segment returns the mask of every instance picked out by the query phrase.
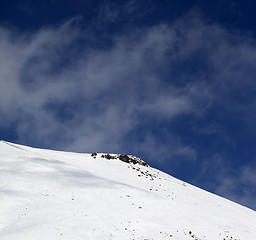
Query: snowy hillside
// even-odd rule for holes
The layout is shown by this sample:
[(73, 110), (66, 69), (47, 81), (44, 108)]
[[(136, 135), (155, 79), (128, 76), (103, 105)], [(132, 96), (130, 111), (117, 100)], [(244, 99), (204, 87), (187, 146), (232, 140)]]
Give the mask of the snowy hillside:
[(131, 239), (150, 240), (173, 239), (190, 240), (194, 239), (203, 240), (256, 240), (256, 212), (176, 179), (162, 172), (152, 168), (136, 157), (119, 155), (71, 153), (37, 149), (0, 141), (0, 240), (69, 240), (112, 239), (125, 240)]

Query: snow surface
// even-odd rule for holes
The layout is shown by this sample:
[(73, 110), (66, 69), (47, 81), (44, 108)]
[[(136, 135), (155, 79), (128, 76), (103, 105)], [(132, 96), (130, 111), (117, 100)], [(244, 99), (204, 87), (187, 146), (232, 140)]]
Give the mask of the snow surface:
[(148, 240), (175, 239), (190, 240), (194, 239), (219, 240), (256, 240), (256, 212), (242, 206), (181, 181), (153, 168), (131, 163), (126, 163), (116, 159), (109, 160), (101, 157), (99, 153), (95, 158), (88, 154), (74, 153), (37, 149), (0, 141), (0, 240), (54, 240), (59, 239), (66, 240), (115, 239), (122, 240), (135, 239)]

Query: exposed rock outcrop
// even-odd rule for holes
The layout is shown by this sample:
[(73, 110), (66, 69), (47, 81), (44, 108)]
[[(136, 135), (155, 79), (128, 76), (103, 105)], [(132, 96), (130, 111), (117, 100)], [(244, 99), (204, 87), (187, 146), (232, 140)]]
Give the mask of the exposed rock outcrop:
[[(110, 160), (117, 159), (121, 160), (122, 161), (127, 163), (138, 164), (144, 166), (149, 167), (149, 166), (146, 162), (139, 158), (133, 155), (114, 154), (101, 154), (100, 157), (103, 158)], [(93, 153), (90, 155), (94, 158), (95, 158), (100, 154), (94, 153)]]

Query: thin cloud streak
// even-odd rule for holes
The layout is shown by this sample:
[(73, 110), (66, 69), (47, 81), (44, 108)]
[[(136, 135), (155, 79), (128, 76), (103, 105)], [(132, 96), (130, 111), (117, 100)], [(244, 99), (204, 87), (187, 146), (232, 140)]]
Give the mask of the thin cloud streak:
[[(117, 38), (113, 40), (114, 47), (105, 51), (91, 51), (88, 56), (81, 55), (60, 71), (59, 59), (64, 54), (62, 49), (66, 49), (75, 40), (78, 29), (71, 29), (72, 21), (57, 29), (43, 29), (33, 36), (26, 37), (29, 41), (21, 43), (9, 42), (7, 37), (5, 44), (0, 47), (7, 49), (6, 56), (2, 61), (2, 66), (7, 68), (7, 72), (2, 71), (1, 91), (2, 103), (1, 111), (6, 115), (14, 119), (18, 119), (17, 125), (19, 140), (29, 143), (33, 139), (38, 139), (38, 143), (48, 141), (49, 145), (56, 144), (48, 140), (59, 132), (70, 137), (59, 140), (60, 147), (72, 146), (72, 150), (78, 150), (72, 142), (79, 142), (79, 138), (86, 139), (84, 146), (90, 146), (89, 142), (95, 142), (93, 149), (103, 148), (109, 142), (108, 138), (112, 139), (114, 144), (136, 126), (141, 120), (137, 119), (139, 114), (166, 116), (170, 119), (178, 114), (190, 111), (190, 105), (186, 96), (175, 96), (175, 91), (162, 91), (165, 84), (159, 78), (158, 73), (151, 69), (151, 66), (161, 65), (165, 59), (164, 55), (166, 51), (169, 37), (167, 26), (161, 26), (139, 33), (136, 39)], [(70, 113), (66, 113), (66, 107), (70, 104), (74, 104), (76, 111), (70, 109)], [(14, 52), (19, 52), (19, 57), (17, 61)], [(65, 114), (71, 114), (66, 122)], [(71, 127), (76, 124), (77, 132)], [(28, 137), (26, 132), (30, 132)], [(3, 123), (5, 119), (1, 118)], [(33, 131), (29, 131), (32, 127)]]
[(253, 209), (256, 209), (255, 197), (256, 195), (255, 187), (256, 183), (256, 179), (255, 174), (256, 174), (256, 170), (255, 166), (250, 165), (246, 165), (242, 167), (234, 174), (227, 174), (224, 176), (220, 176), (218, 177), (219, 185), (216, 190), (217, 193), (230, 199), (236, 202), (244, 205), (249, 207)]

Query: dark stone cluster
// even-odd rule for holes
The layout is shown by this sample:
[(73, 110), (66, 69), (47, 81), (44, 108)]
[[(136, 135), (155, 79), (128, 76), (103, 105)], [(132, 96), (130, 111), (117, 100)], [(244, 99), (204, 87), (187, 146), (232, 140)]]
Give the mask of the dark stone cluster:
[(140, 159), (135, 156), (131, 155), (119, 155), (118, 158), (122, 161), (128, 163), (138, 164), (140, 165), (147, 166), (148, 168), (148, 164), (144, 161)]
[(105, 158), (109, 160), (113, 159), (117, 159), (117, 157), (109, 154), (104, 154), (100, 156), (102, 157), (100, 158)]
[[(126, 163), (138, 164), (144, 166), (148, 167), (149, 165), (144, 161), (137, 157), (133, 155), (114, 154), (103, 154), (102, 153), (101, 158), (109, 159), (108, 160), (118, 159)], [(98, 153), (93, 153), (90, 155), (94, 158), (96, 158), (97, 154)]]

